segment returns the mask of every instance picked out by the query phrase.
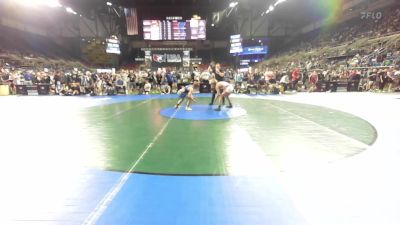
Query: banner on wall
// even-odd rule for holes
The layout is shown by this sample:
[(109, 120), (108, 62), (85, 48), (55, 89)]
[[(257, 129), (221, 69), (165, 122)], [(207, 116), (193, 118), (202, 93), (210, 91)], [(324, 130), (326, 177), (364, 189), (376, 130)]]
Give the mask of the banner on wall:
[(183, 51), (183, 67), (190, 67), (190, 51)]
[(243, 51), (237, 55), (243, 56), (244, 55), (264, 55), (268, 54), (268, 46), (252, 46), (251, 47), (247, 47), (243, 48)]
[(145, 60), (144, 58), (145, 62), (145, 66), (148, 68), (150, 68), (152, 64), (152, 60), (151, 51), (147, 50), (145, 52)]
[(182, 63), (182, 58), (181, 54), (177, 53), (165, 53), (163, 54), (153, 54), (152, 57), (153, 62), (158, 63)]
[(182, 59), (181, 54), (165, 53), (163, 54), (153, 54), (152, 57), (153, 62), (158, 63), (182, 63)]
[(182, 66), (183, 60), (183, 55), (182, 51), (172, 51), (164, 52), (158, 51), (160, 52), (154, 51), (152, 51), (151, 55), (152, 67), (154, 68), (168, 66), (172, 66), (170, 65), (177, 66)]

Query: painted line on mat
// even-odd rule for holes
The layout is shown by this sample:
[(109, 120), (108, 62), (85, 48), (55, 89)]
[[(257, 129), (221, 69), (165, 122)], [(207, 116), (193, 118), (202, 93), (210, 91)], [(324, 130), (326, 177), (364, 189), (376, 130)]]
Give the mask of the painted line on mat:
[(134, 105), (130, 107), (129, 108), (113, 114), (109, 116), (102, 118), (105, 119), (109, 119), (120, 115), (138, 107), (142, 105), (146, 104), (152, 100), (153, 99), (149, 99), (147, 100), (142, 102)]
[(330, 132), (345, 138), (350, 141), (356, 144), (360, 145), (365, 148), (367, 148), (371, 147), (371, 146), (360, 141), (351, 137), (341, 133), (326, 126), (320, 124), (316, 122), (302, 116), (287, 110), (281, 107), (268, 103), (270, 105), (275, 108), (297, 117), (303, 120), (310, 122), (319, 127)]
[(120, 191), (126, 183), (130, 176), (132, 174), (136, 167), (141, 161), (148, 152), (153, 146), (154, 144), (164, 132), (167, 127), (178, 111), (179, 110), (176, 110), (171, 118), (169, 118), (157, 135), (153, 138), (151, 142), (147, 146), (138, 159), (134, 162), (130, 168), (125, 174), (121, 176), (118, 182), (104, 197), (86, 219), (83, 223), (83, 225), (94, 225), (103, 214)]

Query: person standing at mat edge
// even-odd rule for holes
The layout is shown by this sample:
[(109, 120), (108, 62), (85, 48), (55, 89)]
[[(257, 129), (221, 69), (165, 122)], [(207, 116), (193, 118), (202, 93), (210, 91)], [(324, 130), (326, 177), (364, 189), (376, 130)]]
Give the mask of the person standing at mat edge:
[[(211, 63), (209, 69), (209, 71), (213, 76), (216, 81), (215, 80), (216, 84), (218, 82), (224, 81), (224, 76), (226, 75), (222, 72), (221, 67), (221, 66), (218, 62), (214, 67), (213, 63)], [(213, 105), (214, 103), (215, 97), (217, 92), (215, 87), (215, 89), (212, 90), (212, 96), (211, 103), (208, 105)]]
[(217, 98), (219, 99), (219, 105), (217, 109), (214, 110), (217, 111), (221, 111), (221, 108), (225, 98), (228, 100), (229, 106), (227, 106), (227, 108), (231, 108), (233, 107), (231, 102), (229, 98), (229, 95), (233, 92), (234, 88), (235, 87), (231, 84), (225, 81), (220, 81), (222, 82), (218, 82), (216, 85)]
[(192, 111), (192, 108), (191, 110), (190, 106), (193, 101), (196, 101), (193, 95), (194, 89), (195, 88), (199, 88), (197, 87), (201, 84), (200, 83), (198, 79), (195, 79), (193, 85), (188, 85), (184, 86), (178, 91), (179, 99), (176, 105), (175, 104), (175, 109), (178, 109), (180, 105), (185, 99), (186, 98), (187, 100), (186, 111)]

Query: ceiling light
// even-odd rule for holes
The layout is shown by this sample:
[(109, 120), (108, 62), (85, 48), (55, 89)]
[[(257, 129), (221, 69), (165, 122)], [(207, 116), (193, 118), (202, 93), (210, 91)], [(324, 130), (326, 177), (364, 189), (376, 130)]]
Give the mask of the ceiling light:
[(276, 6), (281, 3), (287, 1), (285, 0), (279, 0), (273, 5)]
[(112, 6), (112, 3), (110, 2), (105, 3), (109, 6)]
[(27, 6), (41, 6), (58, 7), (62, 7), (62, 6), (59, 1), (60, 0), (14, 0), (16, 3)]
[(75, 14), (77, 14), (72, 8), (68, 7), (66, 7), (66, 12), (73, 14), (77, 15)]
[(233, 8), (238, 5), (238, 2), (231, 2), (229, 5), (229, 7)]
[(268, 10), (271, 12), (274, 10), (274, 6), (272, 5), (270, 5)]
[(62, 6), (58, 0), (48, 0), (46, 4), (47, 5), (50, 7), (55, 7), (53, 8), (58, 7), (62, 7)]

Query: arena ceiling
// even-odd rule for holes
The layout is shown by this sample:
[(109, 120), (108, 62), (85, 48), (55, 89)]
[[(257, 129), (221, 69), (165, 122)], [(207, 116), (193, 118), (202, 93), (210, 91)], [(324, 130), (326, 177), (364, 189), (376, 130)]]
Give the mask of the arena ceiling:
[[(202, 16), (204, 18), (210, 18), (213, 12), (221, 11), (229, 7), (229, 3), (234, 0), (84, 0), (62, 0), (63, 4), (70, 6), (79, 11), (86, 12), (93, 9), (102, 10), (107, 10), (106, 2), (108, 1), (112, 2), (114, 6), (123, 7), (135, 7), (139, 9), (142, 19), (155, 19), (167, 16), (181, 16), (185, 18), (188, 18), (195, 14)], [(297, 24), (295, 25), (306, 24), (313, 20), (317, 19), (318, 15), (313, 13), (312, 6), (316, 0), (288, 0), (279, 7), (279, 11), (270, 15), (276, 18), (292, 21)], [(256, 15), (258, 13), (261, 17), (262, 12), (266, 10), (268, 6), (276, 2), (278, 0), (235, 0), (239, 2), (236, 15), (247, 15), (251, 12)]]
[(240, 3), (227, 16), (225, 13), (220, 23), (214, 28), (216, 32), (211, 33), (208, 37), (218, 39), (225, 38), (235, 31), (233, 27), (241, 21), (245, 21), (250, 19), (254, 21), (262, 19), (273, 21), (270, 25), (273, 27), (283, 23), (288, 25), (288, 27), (302, 27), (320, 19), (322, 15), (315, 11), (315, 2), (324, 0), (288, 0), (281, 4), (271, 13), (267, 16), (261, 16), (269, 7), (278, 1), (276, 0), (61, 0), (62, 4), (70, 6), (83, 15), (93, 15), (93, 9), (95, 9), (95, 13), (108, 13), (110, 11), (106, 3), (110, 1), (115, 9), (119, 11), (123, 16), (122, 8), (134, 7), (138, 9), (139, 20), (148, 19), (164, 19), (168, 16), (180, 16), (186, 19), (190, 18), (194, 15), (198, 15), (202, 18), (208, 20), (207, 24), (210, 26), (214, 23), (213, 16), (213, 12), (220, 12), (224, 10), (231, 10), (228, 5), (233, 1), (237, 1)]

